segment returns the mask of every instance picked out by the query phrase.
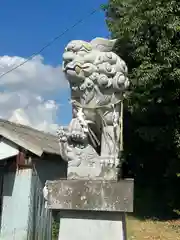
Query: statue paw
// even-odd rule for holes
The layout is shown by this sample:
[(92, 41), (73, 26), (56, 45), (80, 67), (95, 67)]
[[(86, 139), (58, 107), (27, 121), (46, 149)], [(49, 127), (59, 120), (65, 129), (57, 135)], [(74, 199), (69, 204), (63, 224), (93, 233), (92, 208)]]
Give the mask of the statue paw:
[(87, 138), (86, 134), (85, 134), (82, 132), (77, 130), (73, 130), (70, 136), (71, 136), (71, 138), (73, 141), (83, 143), (86, 139)]
[(66, 142), (68, 139), (68, 134), (63, 127), (60, 127), (57, 132), (58, 138), (59, 136), (59, 141), (62, 142)]

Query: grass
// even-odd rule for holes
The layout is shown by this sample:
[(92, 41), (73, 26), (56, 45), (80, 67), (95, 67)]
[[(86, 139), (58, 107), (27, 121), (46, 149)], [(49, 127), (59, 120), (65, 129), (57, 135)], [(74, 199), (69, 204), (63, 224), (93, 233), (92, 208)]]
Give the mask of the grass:
[(180, 240), (180, 220), (161, 221), (155, 220), (140, 220), (130, 216), (128, 216), (127, 219), (128, 240), (176, 240)]

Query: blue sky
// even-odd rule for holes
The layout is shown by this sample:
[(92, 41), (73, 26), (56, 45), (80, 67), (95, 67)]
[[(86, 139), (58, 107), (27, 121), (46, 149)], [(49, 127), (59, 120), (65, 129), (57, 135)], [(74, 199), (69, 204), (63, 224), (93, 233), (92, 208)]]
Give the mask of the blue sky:
[[(88, 1), (82, 0), (71, 1), (61, 0), (33, 0), (29, 1), (25, 0), (20, 0), (16, 1), (10, 0), (2, 0), (0, 8), (0, 56), (17, 56), (25, 58), (29, 57), (33, 53), (38, 50), (56, 36), (71, 26), (78, 20), (86, 17), (89, 13), (100, 5), (107, 2), (103, 0), (92, 0)], [(90, 40), (98, 36), (101, 37), (108, 37), (108, 31), (105, 22), (104, 12), (99, 11), (79, 25), (67, 33), (41, 54), (44, 58), (44, 63), (55, 67), (62, 63), (62, 54), (65, 46), (70, 40), (77, 39)], [(63, 104), (61, 109), (58, 112), (58, 118), (55, 120), (66, 125), (69, 121), (71, 116), (71, 109), (67, 102), (68, 97), (69, 97), (67, 89), (59, 89), (59, 94), (52, 94), (50, 98), (56, 100), (59, 104)]]

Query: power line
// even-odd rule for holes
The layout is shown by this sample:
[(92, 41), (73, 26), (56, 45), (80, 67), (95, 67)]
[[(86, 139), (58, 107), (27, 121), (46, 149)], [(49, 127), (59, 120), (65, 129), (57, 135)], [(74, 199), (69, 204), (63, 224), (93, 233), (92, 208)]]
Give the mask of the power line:
[(12, 68), (4, 73), (0, 75), (0, 79), (1, 78), (6, 75), (20, 67), (27, 63), (29, 61), (37, 55), (44, 51), (44, 50), (50, 46), (56, 41), (68, 32), (74, 28), (78, 25), (83, 22), (88, 18), (96, 13), (99, 9), (100, 8), (96, 9), (91, 12), (87, 15), (88, 16), (84, 18), (79, 20), (74, 24), (68, 28), (64, 31), (54, 38), (48, 43), (44, 46), (38, 51), (34, 53), (24, 61), (21, 63)]

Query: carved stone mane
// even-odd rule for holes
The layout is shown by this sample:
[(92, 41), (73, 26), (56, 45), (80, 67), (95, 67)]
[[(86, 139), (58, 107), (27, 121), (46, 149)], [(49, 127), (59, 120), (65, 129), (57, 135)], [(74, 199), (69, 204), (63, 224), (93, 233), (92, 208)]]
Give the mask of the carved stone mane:
[[(120, 139), (120, 122), (121, 102), (123, 99), (123, 94), (129, 85), (129, 81), (127, 75), (127, 67), (124, 61), (112, 51), (116, 40), (111, 40), (100, 38), (96, 38), (89, 42), (78, 40), (71, 41), (66, 47), (63, 56), (63, 70), (70, 85), (73, 111), (73, 118), (67, 130), (62, 128), (58, 132), (60, 140), (62, 155), (69, 165), (78, 167), (85, 166), (91, 167), (101, 165), (108, 165), (117, 167), (118, 163), (118, 159)], [(100, 151), (97, 153), (98, 146)]]

